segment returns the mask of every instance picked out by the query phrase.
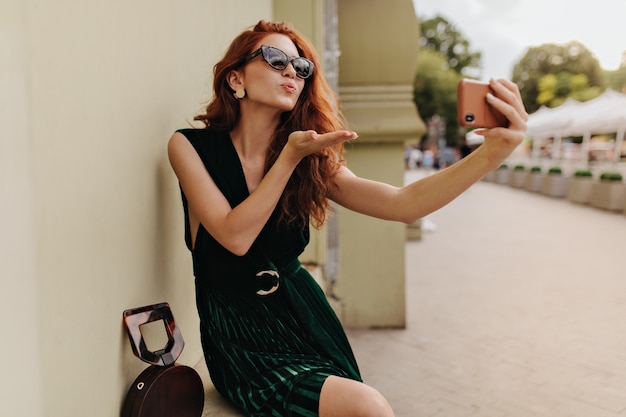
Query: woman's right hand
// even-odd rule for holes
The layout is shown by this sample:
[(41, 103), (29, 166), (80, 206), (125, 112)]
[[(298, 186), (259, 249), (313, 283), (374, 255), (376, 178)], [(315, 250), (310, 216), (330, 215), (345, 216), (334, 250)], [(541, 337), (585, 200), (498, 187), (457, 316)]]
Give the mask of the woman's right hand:
[(325, 148), (332, 146), (351, 140), (355, 139), (359, 136), (355, 132), (346, 130), (340, 130), (323, 134), (319, 134), (312, 129), (307, 131), (295, 131), (290, 134), (286, 145), (284, 151), (288, 152), (290, 156), (297, 160), (300, 160), (305, 157), (320, 151)]

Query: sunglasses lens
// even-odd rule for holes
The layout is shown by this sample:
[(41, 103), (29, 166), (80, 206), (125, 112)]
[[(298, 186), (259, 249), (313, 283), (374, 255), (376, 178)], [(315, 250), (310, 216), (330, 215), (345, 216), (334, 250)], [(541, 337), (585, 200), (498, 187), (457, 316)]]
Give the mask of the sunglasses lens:
[(297, 57), (290, 60), (286, 53), (279, 49), (263, 45), (261, 49), (264, 60), (273, 68), (277, 70), (284, 70), (292, 61), (292, 64), (298, 77), (304, 79), (309, 77), (313, 71), (313, 63), (302, 57)]
[(292, 62), (297, 76), (301, 78), (308, 78), (311, 74), (312, 66), (310, 62), (304, 58), (295, 58)]
[(263, 56), (268, 64), (275, 69), (280, 70), (285, 69), (288, 64), (288, 58), (286, 54), (282, 51), (276, 48), (268, 47), (263, 50)]

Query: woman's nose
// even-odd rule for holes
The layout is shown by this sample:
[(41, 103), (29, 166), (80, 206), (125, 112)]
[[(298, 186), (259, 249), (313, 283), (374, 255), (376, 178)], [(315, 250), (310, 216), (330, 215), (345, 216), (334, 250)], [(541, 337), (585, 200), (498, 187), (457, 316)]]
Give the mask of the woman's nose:
[(293, 66), (293, 62), (289, 62), (289, 63), (285, 68), (283, 71), (283, 75), (288, 76), (291, 78), (295, 78), (296, 74), (295, 67)]

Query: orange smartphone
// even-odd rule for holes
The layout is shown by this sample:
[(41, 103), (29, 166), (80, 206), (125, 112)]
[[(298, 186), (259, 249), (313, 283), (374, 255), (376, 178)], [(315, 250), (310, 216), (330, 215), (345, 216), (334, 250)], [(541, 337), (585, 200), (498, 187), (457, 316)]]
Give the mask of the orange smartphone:
[(509, 123), (505, 116), (488, 103), (486, 97), (487, 93), (493, 92), (489, 84), (475, 80), (467, 79), (463, 79), (458, 83), (457, 98), (457, 117), (459, 125), (466, 127), (481, 128), (508, 127)]

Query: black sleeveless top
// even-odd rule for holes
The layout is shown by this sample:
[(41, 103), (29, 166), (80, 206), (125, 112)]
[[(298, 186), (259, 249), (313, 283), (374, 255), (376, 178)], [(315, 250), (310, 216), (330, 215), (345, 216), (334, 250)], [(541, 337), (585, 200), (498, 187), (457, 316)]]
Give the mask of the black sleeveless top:
[[(197, 232), (195, 244), (192, 251), (187, 201), (184, 192), (182, 196), (185, 215), (185, 238), (187, 247), (191, 250), (196, 284), (196, 301), (201, 324), (201, 338), (206, 361), (212, 381), (218, 391), (250, 416), (316, 416), (320, 388), (327, 376), (335, 375), (361, 381), (359, 370), (343, 329), (320, 287), (297, 259), (309, 241), (308, 225), (287, 225), (278, 222), (277, 211), (272, 215), (248, 253), (239, 257), (223, 247), (200, 225)], [(241, 203), (249, 194), (242, 166), (228, 133), (207, 129), (180, 129), (194, 147), (214, 181), (233, 207)], [(277, 284), (277, 290), (268, 295), (258, 295), (257, 290), (270, 290)], [(276, 270), (279, 278), (272, 274), (256, 275), (265, 270)]]

